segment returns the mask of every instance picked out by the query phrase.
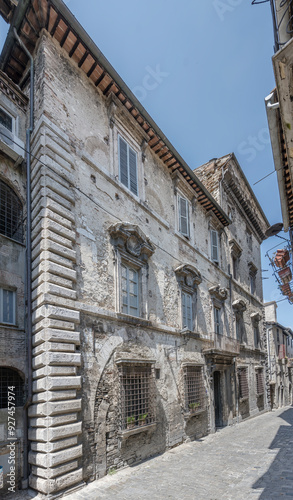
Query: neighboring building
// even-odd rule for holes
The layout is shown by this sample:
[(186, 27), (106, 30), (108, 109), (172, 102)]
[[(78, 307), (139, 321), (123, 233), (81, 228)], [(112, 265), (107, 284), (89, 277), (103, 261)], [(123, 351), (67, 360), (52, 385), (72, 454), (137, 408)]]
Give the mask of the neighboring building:
[[(24, 155), (23, 142), (25, 135), (25, 121), (27, 109), (27, 98), (21, 91), (4, 73), (0, 72), (0, 340), (1, 344), (0, 355), (0, 464), (3, 468), (5, 482), (10, 469), (9, 461), (11, 438), (15, 436), (16, 472), (17, 483), (23, 474), (21, 459), (25, 445), (26, 436), (24, 406), (27, 383), (27, 346), (25, 334), (25, 231), (26, 209), (26, 179), (23, 160)], [(14, 427), (14, 418), (17, 423)]]
[[(289, 233), (288, 244), (286, 248), (290, 253), (290, 259), (284, 270), (275, 267), (273, 257), (271, 263), (282, 294), (288, 298), (289, 302), (293, 304), (292, 254), (293, 240), (293, 124), (292, 91), (293, 51), (292, 27), (293, 15), (292, 2), (285, 2), (270, 0), (273, 17), (275, 47), (275, 53), (272, 59), (276, 84), (276, 88), (266, 97), (265, 102), (275, 168), (277, 175), (284, 231)], [(290, 279), (280, 279), (281, 273), (290, 273)]]
[[(264, 327), (260, 247), (269, 225), (234, 155), (211, 161), (192, 172), (60, 0), (22, 1), (0, 0), (0, 12), (12, 23), (1, 57), (1, 67), (24, 100), (28, 120), (30, 106), (23, 94), (29, 94), (28, 55), (15, 39), (14, 28), (33, 56), (35, 80), (34, 96), (35, 112), (31, 144), (32, 150), (32, 282), (33, 308), (32, 367), (32, 401), (28, 401), (30, 454), (30, 487), (49, 495), (103, 476), (111, 469), (133, 464), (190, 439), (196, 439), (223, 426), (266, 410), (268, 406), (265, 364), (266, 337)], [(11, 161), (2, 178), (24, 203), (24, 181), (21, 166), (16, 168), (4, 151), (2, 166)], [(17, 352), (25, 357), (25, 350), (12, 342), (10, 348), (16, 350), (13, 367), (18, 366)], [(23, 276), (23, 263), (10, 270)], [(11, 290), (23, 290), (23, 280)], [(5, 113), (1, 123), (7, 129)], [(21, 122), (22, 110), (15, 113)]]
[(276, 302), (265, 303), (265, 314), (267, 335), (268, 357), (268, 365), (270, 392), (270, 396), (271, 408), (276, 408), (292, 404), (292, 370), (293, 334), (292, 330), (283, 326), (277, 322), (277, 306)]

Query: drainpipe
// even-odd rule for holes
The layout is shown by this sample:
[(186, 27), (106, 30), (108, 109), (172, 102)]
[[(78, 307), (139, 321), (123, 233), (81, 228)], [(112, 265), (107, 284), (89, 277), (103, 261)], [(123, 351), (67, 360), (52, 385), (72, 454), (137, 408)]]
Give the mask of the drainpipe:
[(32, 309), (31, 305), (32, 301), (31, 280), (31, 135), (33, 130), (34, 120), (34, 64), (32, 56), (18, 35), (15, 26), (13, 32), (14, 36), (19, 44), (30, 60), (30, 115), (29, 126), (26, 131), (26, 162), (27, 184), (26, 194), (27, 198), (27, 217), (26, 240), (26, 296), (27, 301), (26, 308), (27, 349), (28, 379), (28, 388), (27, 399), (24, 408), (24, 468), (23, 475), (24, 479), (23, 484), (24, 488), (28, 487), (29, 470), (28, 457), (28, 409), (32, 401)]

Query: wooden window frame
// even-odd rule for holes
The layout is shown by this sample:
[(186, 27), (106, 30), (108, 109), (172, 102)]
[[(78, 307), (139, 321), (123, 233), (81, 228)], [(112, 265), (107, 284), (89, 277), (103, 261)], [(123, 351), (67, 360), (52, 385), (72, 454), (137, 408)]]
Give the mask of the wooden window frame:
[[(0, 324), (15, 326), (16, 326), (16, 291), (11, 289), (4, 286), (0, 286)], [(13, 310), (12, 317), (13, 315), (12, 322), (8, 321), (4, 321), (4, 292), (7, 292), (12, 293), (12, 303)]]

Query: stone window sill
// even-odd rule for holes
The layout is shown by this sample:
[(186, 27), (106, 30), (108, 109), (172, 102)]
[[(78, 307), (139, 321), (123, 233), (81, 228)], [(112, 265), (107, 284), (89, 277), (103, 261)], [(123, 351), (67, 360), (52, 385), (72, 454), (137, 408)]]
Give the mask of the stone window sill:
[(148, 327), (146, 326), (151, 326), (151, 321), (144, 319), (140, 317), (128, 315), (123, 313), (117, 313), (117, 317), (118, 321), (119, 319), (129, 323), (136, 326), (143, 326)]
[(207, 408), (206, 407), (201, 409), (193, 413), (189, 412), (186, 412), (184, 415), (184, 419), (186, 420), (190, 420), (190, 419), (199, 415), (207, 411)]
[(127, 429), (119, 432), (119, 434), (118, 434), (120, 439), (124, 440), (128, 439), (128, 437), (138, 434), (142, 432), (150, 431), (151, 432), (155, 431), (157, 423), (153, 423), (151, 424), (149, 424), (141, 426), (136, 427), (132, 429)]
[(248, 402), (249, 398), (249, 396), (247, 396), (239, 399), (239, 403)]

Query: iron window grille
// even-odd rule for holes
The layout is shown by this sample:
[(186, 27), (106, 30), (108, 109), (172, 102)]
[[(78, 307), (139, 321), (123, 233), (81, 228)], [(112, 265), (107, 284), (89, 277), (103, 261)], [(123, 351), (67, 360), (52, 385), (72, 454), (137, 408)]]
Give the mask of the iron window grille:
[(7, 184), (0, 180), (0, 233), (10, 238), (22, 243), (23, 241), (23, 214), (22, 205), (19, 199), (15, 193)]
[(184, 380), (185, 402), (185, 411), (192, 413), (197, 413), (202, 410), (206, 408), (206, 392), (204, 382), (203, 371), (203, 367), (197, 366), (184, 366)]
[(257, 369), (256, 372), (256, 391), (257, 395), (263, 395), (264, 393), (264, 388), (263, 373), (263, 369)]
[(7, 368), (0, 368), (0, 408), (3, 409), (8, 407), (8, 402), (10, 402), (10, 406), (17, 406), (15, 407), (23, 406), (24, 402), (24, 388), (23, 381), (19, 374), (14, 370)]
[(121, 410), (121, 420), (120, 424), (121, 430), (131, 429), (149, 425), (155, 422), (155, 387), (153, 367), (151, 363), (141, 364), (126, 364), (122, 363), (119, 367), (120, 386)]
[(239, 392), (239, 399), (247, 399), (249, 396), (249, 390), (247, 372), (247, 368), (245, 367), (243, 368), (239, 368), (238, 371)]

